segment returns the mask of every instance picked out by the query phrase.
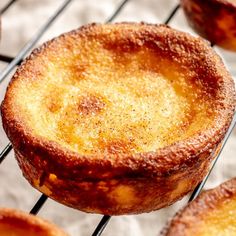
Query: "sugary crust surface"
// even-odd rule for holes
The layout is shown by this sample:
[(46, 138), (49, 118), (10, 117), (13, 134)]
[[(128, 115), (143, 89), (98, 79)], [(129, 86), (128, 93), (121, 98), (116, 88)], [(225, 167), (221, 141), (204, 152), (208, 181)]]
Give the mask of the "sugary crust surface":
[(236, 1), (234, 0), (181, 0), (181, 4), (183, 8), (189, 23), (198, 34), (209, 40), (212, 44), (216, 44), (223, 48), (234, 51), (236, 51)]
[[(87, 211), (111, 214), (137, 213), (154, 210), (169, 204), (178, 199), (196, 186), (205, 173), (211, 159), (210, 154), (221, 141), (231, 121), (235, 106), (235, 94), (233, 81), (226, 70), (221, 60), (207, 44), (201, 40), (161, 25), (154, 25), (133, 23), (104, 24), (91, 24), (53, 39), (34, 51), (17, 70), (9, 86), (1, 108), (4, 129), (12, 143), (19, 163), (25, 176), (33, 186), (57, 200), (73, 207)], [(158, 105), (154, 101), (163, 102), (171, 101), (172, 106), (162, 106), (174, 108), (164, 120), (164, 111), (157, 113), (161, 124), (168, 124), (163, 126), (156, 126), (162, 131), (160, 142), (154, 146), (145, 144), (141, 138), (147, 139), (149, 144), (159, 138), (148, 137), (150, 133), (157, 134), (154, 119), (151, 115)], [(104, 141), (98, 144), (90, 139), (86, 143), (88, 129), (76, 136), (73, 127), (85, 124), (88, 119), (94, 125), (92, 130), (102, 127), (104, 132), (97, 132)], [(147, 196), (141, 196), (141, 189), (150, 182), (149, 190), (154, 189), (154, 184), (160, 183), (160, 192), (154, 190), (144, 207), (137, 204), (140, 198), (143, 202)], [(153, 80), (167, 92), (174, 90), (169, 97), (158, 100), (162, 96), (160, 88), (155, 87)], [(130, 102), (130, 96), (122, 97), (122, 92), (127, 87), (132, 89), (124, 94), (135, 94), (134, 103)], [(123, 98), (120, 108), (123, 113), (116, 113), (119, 107), (112, 108), (113, 102)], [(132, 113), (140, 119), (136, 127), (130, 127)], [(110, 118), (116, 123), (112, 126), (106, 118), (97, 123), (93, 120), (99, 117)], [(71, 193), (77, 188), (80, 183), (81, 194), (70, 197)], [(188, 176), (188, 170), (196, 166), (206, 167), (197, 169)], [(111, 195), (110, 208), (106, 209), (106, 199)], [(143, 128), (143, 122), (152, 122), (148, 129)], [(135, 114), (135, 109), (143, 106), (145, 110)], [(49, 92), (42, 102), (41, 94), (45, 91)], [(143, 104), (134, 107), (140, 96)], [(135, 196), (127, 202), (123, 195)], [(120, 81), (125, 84), (125, 88), (113, 83)], [(64, 130), (55, 139), (54, 134), (59, 130)], [(168, 195), (164, 202), (157, 196)], [(73, 140), (80, 140), (79, 145), (75, 146)], [(65, 97), (76, 90), (76, 95)], [(174, 184), (170, 184), (171, 176), (175, 179)], [(98, 75), (102, 85), (93, 76)], [(73, 104), (61, 108), (72, 100)], [(115, 187), (109, 188), (111, 179)], [(173, 186), (167, 190), (163, 184)], [(83, 89), (80, 95), (76, 86)], [(122, 114), (127, 114), (128, 119), (124, 120)], [(105, 129), (104, 123), (108, 125), (110, 132)], [(124, 122), (126, 126), (120, 129), (120, 125)], [(189, 178), (189, 183), (184, 183), (185, 178)], [(117, 117), (121, 117), (121, 123), (117, 122)], [(92, 63), (92, 70), (86, 62)], [(179, 101), (176, 105), (172, 97)], [(182, 109), (184, 116), (179, 112), (175, 112)], [(58, 83), (61, 90), (56, 91)], [(145, 87), (145, 83), (153, 85)], [(108, 95), (100, 91), (108, 91)], [(86, 148), (81, 148), (85, 142)], [(89, 93), (82, 94), (88, 89)], [(90, 71), (90, 78), (86, 78)], [(132, 104), (131, 108), (125, 105)], [(132, 83), (127, 82), (128, 77)], [(158, 96), (154, 93), (158, 90)], [(92, 148), (88, 148), (92, 142)], [(129, 137), (124, 135), (133, 134)], [(56, 118), (59, 122), (55, 123)]]
[(22, 236), (26, 235), (31, 236), (35, 235), (42, 236), (67, 236), (67, 234), (60, 229), (57, 228), (54, 224), (50, 223), (47, 221), (33, 215), (28, 214), (18, 210), (6, 208), (1, 208), (0, 211), (0, 234), (4, 236), (5, 235), (11, 235)]
[(236, 177), (222, 184), (216, 188), (209, 190), (205, 191), (195, 200), (189, 204), (177, 214), (172, 220), (170, 224), (167, 229), (165, 229), (162, 235), (171, 236), (179, 236), (202, 235), (226, 235), (234, 235), (236, 231), (235, 222), (236, 191)]

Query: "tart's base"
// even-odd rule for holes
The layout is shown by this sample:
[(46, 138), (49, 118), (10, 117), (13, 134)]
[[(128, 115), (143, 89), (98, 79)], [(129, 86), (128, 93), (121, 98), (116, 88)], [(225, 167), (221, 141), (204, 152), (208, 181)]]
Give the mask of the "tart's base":
[(23, 172), (25, 177), (30, 183), (34, 187), (51, 198), (70, 207), (72, 207), (86, 212), (110, 215), (136, 214), (148, 212), (162, 208), (172, 204), (181, 198), (196, 187), (199, 182), (201, 181), (208, 171), (211, 157), (208, 152), (204, 153), (199, 156), (199, 161), (194, 164), (190, 163), (181, 167), (179, 171), (163, 176), (152, 178), (121, 178), (117, 179), (113, 178), (109, 178), (98, 181), (85, 181), (80, 179), (62, 178), (52, 173), (48, 173), (46, 169), (39, 169), (40, 165), (38, 162), (36, 168), (34, 163), (29, 161), (18, 152), (15, 151), (17, 160)]

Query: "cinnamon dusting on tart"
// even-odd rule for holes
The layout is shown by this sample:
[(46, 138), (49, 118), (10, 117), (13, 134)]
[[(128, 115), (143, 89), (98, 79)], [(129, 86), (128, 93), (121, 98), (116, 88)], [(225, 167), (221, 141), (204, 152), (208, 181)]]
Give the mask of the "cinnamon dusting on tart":
[(103, 102), (101, 98), (95, 95), (88, 95), (83, 97), (82, 97), (79, 102), (78, 106), (78, 110), (80, 115), (87, 115), (92, 114), (94, 115), (98, 113), (105, 107), (105, 103)]

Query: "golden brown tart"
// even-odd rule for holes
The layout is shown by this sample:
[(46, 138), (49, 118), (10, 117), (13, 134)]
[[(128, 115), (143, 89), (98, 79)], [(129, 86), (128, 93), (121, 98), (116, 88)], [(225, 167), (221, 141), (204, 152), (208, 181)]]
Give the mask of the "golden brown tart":
[(223, 48), (234, 51), (236, 51), (236, 0), (181, 0), (181, 4), (188, 21), (193, 28), (196, 32), (210, 41), (211, 43), (216, 44)]
[(68, 236), (68, 234), (67, 234), (53, 224), (47, 221), (40, 218), (23, 212), (18, 210), (5, 208), (0, 208), (0, 235), (3, 236)]
[(236, 235), (236, 177), (222, 184), (216, 188), (204, 192), (195, 200), (188, 205), (175, 216), (172, 220), (169, 227), (163, 235), (170, 236), (190, 236), (194, 235), (203, 236), (231, 236)]
[(18, 69), (8, 87), (1, 111), (4, 128), (13, 145), (16, 156), (24, 175), (32, 185), (52, 198), (67, 205), (84, 211), (115, 215), (148, 212), (171, 204), (193, 189), (205, 175), (212, 158), (210, 154), (221, 141), (231, 121), (235, 106), (235, 94), (233, 81), (219, 58), (205, 41), (162, 25), (155, 25), (140, 23), (120, 23), (118, 24), (91, 24), (60, 36), (44, 44), (33, 52)]

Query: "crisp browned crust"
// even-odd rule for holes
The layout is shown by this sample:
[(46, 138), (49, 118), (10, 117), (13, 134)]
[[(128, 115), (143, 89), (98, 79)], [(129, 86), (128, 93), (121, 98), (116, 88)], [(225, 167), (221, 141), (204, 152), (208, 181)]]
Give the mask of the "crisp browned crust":
[(236, 1), (232, 0), (181, 0), (181, 4), (183, 8), (189, 23), (193, 28), (198, 33), (202, 36), (210, 41), (211, 43), (216, 44), (224, 48), (229, 50), (236, 51)]
[(25, 236), (23, 235), (31, 236), (35, 235), (42, 236), (66, 236), (67, 234), (53, 224), (47, 221), (33, 215), (28, 214), (18, 210), (5, 208), (0, 208), (0, 235), (10, 235)]
[[(210, 154), (221, 141), (232, 119), (235, 107), (235, 94), (233, 81), (224, 66), (221, 60), (207, 44), (201, 40), (161, 25), (126, 23), (101, 25), (97, 24), (91, 24), (58, 37), (46, 43), (32, 53), (18, 69), (9, 85), (6, 95), (1, 107), (3, 126), (14, 148), (17, 159), (24, 175), (32, 185), (56, 200), (68, 205), (85, 211), (117, 215), (118, 214), (139, 213), (154, 210), (171, 204), (195, 187), (205, 174), (212, 158)], [(58, 63), (61, 67), (65, 66), (57, 58), (67, 57), (74, 53), (75, 43), (81, 44), (91, 42), (103, 42), (106, 50), (112, 50), (119, 53), (135, 54), (140, 50), (150, 50), (155, 52), (157, 57), (175, 65), (175, 69), (189, 78), (191, 86), (196, 86), (203, 89), (198, 98), (204, 104), (209, 104), (210, 110), (206, 111), (207, 127), (197, 131), (190, 137), (174, 142), (166, 146), (146, 152), (132, 152), (136, 147), (121, 140), (110, 141), (109, 147), (103, 148), (104, 143), (99, 146), (103, 151), (88, 155), (82, 154), (48, 139), (35, 134), (34, 127), (29, 127), (24, 111), (17, 106), (15, 97), (18, 89), (22, 84), (26, 86), (36, 83), (41, 79), (47, 87), (47, 83), (42, 77), (51, 61)], [(77, 110), (81, 116), (94, 115), (103, 111), (107, 104), (106, 98), (92, 95), (87, 98), (82, 96)], [(53, 100), (48, 108), (52, 113), (61, 109), (57, 102)], [(85, 73), (88, 66), (80, 64), (76, 72), (72, 69), (72, 73)], [(122, 61), (123, 66), (130, 66), (119, 55), (118, 59)], [(60, 99), (60, 93), (55, 97)]]
[[(220, 212), (216, 211), (224, 208), (224, 206), (232, 202), (236, 202), (236, 177), (222, 184), (216, 188), (209, 190), (205, 191), (198, 197), (179, 212), (177, 213), (171, 221), (168, 227), (164, 230), (162, 235), (171, 236), (192, 236), (194, 231), (196, 235), (213, 235), (215, 234), (210, 234), (209, 229), (211, 227), (206, 222), (213, 218), (215, 219), (209, 222), (213, 224), (211, 226), (217, 228), (217, 226), (223, 222), (227, 222), (227, 217), (230, 218), (230, 214), (229, 209), (225, 209), (226, 213), (225, 215), (222, 215), (223, 210)], [(234, 235), (229, 233), (231, 231), (225, 231), (225, 235)], [(235, 219), (235, 214), (231, 216)], [(233, 222), (229, 218), (228, 222)], [(225, 228), (230, 228), (229, 226)]]

